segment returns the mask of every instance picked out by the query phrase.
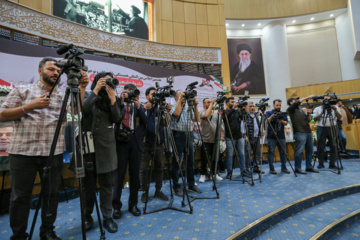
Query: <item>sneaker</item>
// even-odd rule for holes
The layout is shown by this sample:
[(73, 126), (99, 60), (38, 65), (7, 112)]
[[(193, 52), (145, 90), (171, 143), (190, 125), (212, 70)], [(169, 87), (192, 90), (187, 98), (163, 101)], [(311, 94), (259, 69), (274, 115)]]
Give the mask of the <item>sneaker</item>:
[(180, 188), (176, 188), (178, 189), (174, 189), (175, 195), (181, 197), (183, 196), (183, 190)]
[(199, 185), (195, 182), (194, 185), (197, 186)]
[(220, 177), (220, 175), (216, 174), (216, 181), (222, 181), (224, 179)]
[(51, 229), (52, 230), (49, 230), (41, 235), (40, 239), (43, 240), (61, 240), (56, 234), (56, 232)]
[(168, 201), (168, 198), (161, 190), (157, 190), (154, 195), (154, 197), (163, 201)]
[(141, 202), (144, 203), (146, 203), (146, 193), (144, 190), (141, 197)]
[(206, 179), (206, 176), (205, 175), (201, 175), (199, 181), (199, 183), (204, 183)]
[(324, 165), (322, 164), (320, 164), (316, 167), (319, 169), (325, 168), (324, 167)]
[(270, 172), (270, 174), (276, 175), (278, 173), (273, 169), (272, 169), (268, 172)]
[(189, 186), (188, 189), (190, 191), (198, 193), (202, 193), (202, 192), (198, 187), (194, 185), (195, 186)]

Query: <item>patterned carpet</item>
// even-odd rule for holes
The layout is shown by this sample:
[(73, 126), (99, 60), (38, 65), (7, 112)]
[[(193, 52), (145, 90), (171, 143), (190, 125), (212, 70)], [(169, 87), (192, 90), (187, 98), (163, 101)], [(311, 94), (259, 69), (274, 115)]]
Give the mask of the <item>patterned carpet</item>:
[[(333, 189), (360, 183), (360, 162), (357, 158), (350, 161), (343, 160), (344, 170), (341, 175), (326, 171), (319, 174), (312, 173), (305, 175), (284, 174), (270, 175), (267, 166), (263, 167), (266, 172), (263, 176), (263, 182), (256, 181), (254, 187), (244, 184), (240, 181), (223, 180), (217, 183), (220, 199), (197, 199), (192, 203), (194, 211), (193, 215), (173, 210), (166, 210), (161, 212), (135, 217), (128, 212), (127, 207), (128, 189), (123, 190), (123, 198), (124, 206), (122, 210), (122, 218), (117, 220), (119, 231), (113, 235), (106, 232), (106, 239), (190, 239), (194, 240), (223, 239), (230, 237), (248, 224), (280, 207), (307, 196)], [(56, 224), (56, 232), (63, 239), (81, 239), (81, 224), (79, 212), (79, 199), (73, 199), (69, 203), (60, 202)], [(346, 201), (339, 199), (327, 202), (331, 205), (324, 204), (321, 209), (317, 209), (314, 218), (329, 219), (333, 220), (347, 211), (341, 209), (342, 203), (356, 211), (358, 207), (360, 197), (355, 197), (348, 196)], [(0, 220), (0, 239), (9, 239), (11, 232), (8, 215), (1, 215)], [(290, 227), (285, 230), (288, 239), (308, 239), (307, 235), (297, 234), (300, 230)], [(202, 196), (216, 196), (212, 190), (212, 182), (207, 181), (198, 185), (203, 191)], [(298, 220), (296, 224), (300, 227), (312, 228), (308, 224), (314, 224), (314, 232), (320, 231), (322, 225), (314, 222)], [(92, 229), (87, 232), (87, 239), (99, 239), (100, 235), (98, 225), (96, 222)], [(157, 209), (168, 204), (156, 199), (152, 199), (148, 205), (148, 210)], [(33, 239), (38, 239), (40, 220), (38, 220)], [(181, 207), (181, 198), (175, 196), (174, 207)], [(169, 182), (164, 182), (163, 191), (169, 196)], [(280, 239), (282, 228), (281, 230), (268, 238)], [(331, 209), (338, 216), (326, 215)], [(280, 163), (275, 163), (276, 170), (280, 173)], [(238, 180), (239, 170), (235, 169), (234, 175)], [(139, 200), (139, 207), (141, 211), (144, 206)], [(149, 193), (154, 194), (153, 185)], [(31, 221), (34, 212), (32, 209), (31, 214)], [(309, 209), (311, 215), (311, 211), (316, 211)]]

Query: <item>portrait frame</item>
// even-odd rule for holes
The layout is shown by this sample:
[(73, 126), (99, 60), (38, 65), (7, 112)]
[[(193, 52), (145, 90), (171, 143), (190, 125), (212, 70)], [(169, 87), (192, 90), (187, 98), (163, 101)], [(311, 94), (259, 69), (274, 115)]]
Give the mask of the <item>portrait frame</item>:
[[(244, 91), (249, 91), (249, 95), (267, 95), (264, 67), (261, 38), (246, 38), (242, 39), (234, 38), (227, 39), (228, 45), (229, 68), (230, 72), (230, 85), (233, 97), (234, 96), (244, 95)], [(251, 64), (241, 73), (239, 69), (240, 65), (240, 58), (238, 52), (240, 50), (244, 50), (248, 49), (240, 46), (248, 46), (251, 51), (250, 55)], [(238, 86), (243, 86), (244, 82), (246, 86), (240, 90), (236, 90)]]

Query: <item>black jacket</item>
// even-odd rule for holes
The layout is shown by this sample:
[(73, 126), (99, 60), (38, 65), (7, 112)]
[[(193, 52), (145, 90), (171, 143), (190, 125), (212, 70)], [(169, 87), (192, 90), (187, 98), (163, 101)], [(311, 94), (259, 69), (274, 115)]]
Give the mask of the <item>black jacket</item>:
[(229, 129), (227, 125), (225, 117), (223, 118), (225, 127), (225, 137), (227, 138), (231, 138), (230, 132), (231, 130), (232, 137), (235, 139), (239, 139), (243, 137), (242, 135), (241, 128), (242, 115), (240, 111), (232, 109), (230, 109), (225, 110), (226, 115), (229, 122), (230, 130)]

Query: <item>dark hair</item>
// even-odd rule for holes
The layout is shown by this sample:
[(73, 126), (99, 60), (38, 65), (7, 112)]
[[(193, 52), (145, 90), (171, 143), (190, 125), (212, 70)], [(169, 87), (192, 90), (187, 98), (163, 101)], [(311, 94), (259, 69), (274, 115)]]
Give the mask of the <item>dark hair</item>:
[(149, 95), (151, 90), (156, 90), (156, 88), (154, 87), (151, 87), (147, 88), (145, 93), (147, 97)]
[(280, 99), (276, 99), (273, 101), (273, 105), (274, 104), (277, 102), (282, 102), (282, 100)]
[(203, 101), (204, 104), (206, 102), (204, 101), (211, 98), (204, 98)]
[(225, 102), (228, 103), (229, 103), (230, 100), (234, 100), (234, 97), (230, 97), (226, 99)]
[(135, 90), (136, 88), (137, 87), (133, 84), (127, 84), (124, 86), (124, 90)]
[(46, 63), (46, 62), (51, 61), (57, 62), (55, 61), (58, 61), (52, 57), (44, 57), (39, 63), (39, 69), (43, 69), (43, 68)]

